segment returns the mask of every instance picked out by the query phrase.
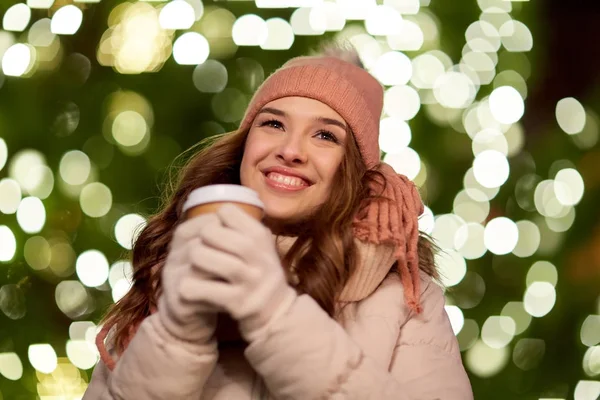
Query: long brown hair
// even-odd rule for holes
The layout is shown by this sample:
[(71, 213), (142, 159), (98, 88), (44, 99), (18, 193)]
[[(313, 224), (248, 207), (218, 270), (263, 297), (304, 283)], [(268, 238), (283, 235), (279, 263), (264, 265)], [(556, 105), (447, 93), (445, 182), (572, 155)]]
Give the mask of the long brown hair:
[[(171, 183), (165, 192), (162, 209), (150, 218), (138, 237), (132, 250), (133, 286), (127, 294), (110, 308), (103, 321), (105, 326), (114, 327), (114, 346), (118, 353), (124, 351), (135, 329), (156, 307), (161, 288), (161, 271), (167, 255), (171, 238), (180, 218), (183, 203), (193, 189), (210, 184), (225, 183), (240, 184), (240, 166), (248, 132), (237, 131), (213, 137), (201, 143), (202, 148), (179, 170), (175, 184)], [(315, 213), (307, 224), (295, 233), (298, 237), (294, 244), (283, 258), (282, 264), (287, 270), (293, 265), (298, 277), (297, 292), (309, 294), (330, 316), (334, 316), (336, 299), (358, 264), (357, 251), (355, 246), (352, 225), (354, 215), (370, 201), (386, 201), (377, 194), (369, 191), (369, 185), (380, 173), (366, 168), (353, 137), (350, 132), (343, 161), (337, 171), (330, 197)], [(421, 269), (431, 276), (437, 277), (431, 243), (426, 237), (420, 237), (418, 249)]]

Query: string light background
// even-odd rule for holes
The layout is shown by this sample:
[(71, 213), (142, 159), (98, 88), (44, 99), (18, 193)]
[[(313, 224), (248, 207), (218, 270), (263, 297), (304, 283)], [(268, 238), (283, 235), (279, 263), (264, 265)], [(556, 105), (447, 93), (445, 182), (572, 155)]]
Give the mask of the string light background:
[[(127, 253), (150, 213), (157, 208), (160, 189), (176, 156), (206, 136), (235, 129), (254, 90), (272, 70), (294, 55), (305, 54), (325, 38), (350, 42), (358, 51), (366, 68), (386, 87), (380, 139), (383, 159), (418, 184), (427, 206), (419, 228), (434, 237), (442, 251), (436, 258), (446, 290), (447, 310), (477, 399), (557, 399), (596, 400), (600, 393), (600, 226), (596, 219), (600, 184), (597, 116), (591, 95), (586, 99), (565, 95), (548, 104), (528, 100), (540, 83), (545, 42), (538, 45), (534, 29), (544, 23), (538, 2), (498, 0), (403, 0), (109, 1), (28, 0), (24, 3), (0, 4), (0, 285), (0, 399), (81, 399), (99, 355), (94, 344), (98, 321), (108, 305), (122, 297), (130, 288), (132, 268)], [(533, 113), (553, 118), (529, 117)]]

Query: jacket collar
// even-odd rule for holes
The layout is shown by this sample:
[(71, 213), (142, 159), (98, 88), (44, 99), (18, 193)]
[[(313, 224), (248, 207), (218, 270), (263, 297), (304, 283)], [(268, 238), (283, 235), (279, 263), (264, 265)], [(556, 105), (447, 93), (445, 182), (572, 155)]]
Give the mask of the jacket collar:
[[(359, 263), (354, 273), (347, 282), (338, 299), (340, 303), (360, 301), (372, 294), (386, 277), (396, 260), (394, 256), (394, 246), (385, 244), (376, 244), (364, 242), (358, 239), (354, 239), (358, 250), (359, 259)], [(283, 257), (295, 242), (298, 237), (273, 235), (279, 256)]]

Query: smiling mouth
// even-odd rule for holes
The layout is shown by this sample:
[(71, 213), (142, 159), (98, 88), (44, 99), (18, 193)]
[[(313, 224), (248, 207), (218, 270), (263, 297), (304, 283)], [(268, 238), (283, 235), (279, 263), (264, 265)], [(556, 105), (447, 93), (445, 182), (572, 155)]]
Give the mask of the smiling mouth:
[(299, 191), (307, 188), (312, 185), (303, 179), (298, 177), (294, 177), (273, 172), (268, 172), (270, 173), (264, 174), (266, 182), (270, 187), (281, 190), (290, 192), (291, 191)]

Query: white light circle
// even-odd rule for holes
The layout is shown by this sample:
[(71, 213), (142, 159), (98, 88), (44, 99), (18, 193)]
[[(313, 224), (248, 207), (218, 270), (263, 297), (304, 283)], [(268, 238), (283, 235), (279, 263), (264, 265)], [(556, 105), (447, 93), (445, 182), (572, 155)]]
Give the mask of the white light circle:
[(379, 5), (369, 8), (365, 21), (365, 26), (368, 33), (373, 36), (380, 36), (400, 34), (403, 20), (401, 14), (393, 7), (385, 5)]
[(16, 250), (16, 239), (13, 233), (10, 228), (4, 225), (0, 225), (0, 262), (7, 262), (12, 260), (15, 254)]
[(187, 29), (191, 28), (196, 19), (194, 8), (188, 2), (181, 0), (175, 0), (167, 3), (161, 10), (159, 16), (159, 24), (164, 29), (170, 30)]
[(292, 27), (289, 22), (281, 18), (271, 18), (266, 21), (268, 32), (267, 39), (259, 46), (265, 50), (287, 50), (291, 48), (294, 42), (294, 33)]
[(576, 99), (572, 97), (564, 98), (557, 102), (555, 113), (557, 121), (561, 129), (567, 134), (571, 135), (579, 133), (584, 129), (586, 122), (586, 114), (585, 109), (581, 103)]
[(104, 254), (97, 250), (87, 250), (80, 254), (76, 262), (76, 271), (80, 280), (85, 286), (92, 287), (96, 287), (102, 285), (108, 279), (109, 269), (109, 264)]
[(476, 95), (476, 89), (472, 80), (465, 74), (461, 72), (452, 71), (448, 71), (438, 77), (435, 81), (433, 91), (435, 98), (438, 102), (441, 105), (448, 108), (455, 108), (459, 109), (468, 107), (473, 101)]
[(511, 342), (515, 335), (516, 329), (515, 321), (511, 317), (503, 316), (489, 316), (484, 323), (481, 332), (481, 337), (484, 343), (490, 347), (498, 349), (506, 346)]
[(499, 373), (506, 365), (510, 357), (510, 351), (508, 346), (500, 348), (493, 348), (484, 343), (482, 340), (477, 340), (473, 346), (466, 351), (465, 363), (468, 369), (475, 375), (481, 378), (489, 378)]
[(0, 171), (6, 164), (6, 162), (8, 158), (8, 149), (6, 143), (4, 139), (0, 138)]
[(491, 252), (498, 255), (503, 255), (512, 252), (518, 242), (519, 234), (519, 230), (516, 224), (508, 218), (504, 217), (497, 217), (488, 222), (484, 231), (484, 243), (487, 249)]
[(0, 374), (9, 380), (16, 381), (22, 378), (23, 372), (23, 366), (21, 361), (19, 357), (16, 353), (12, 352), (6, 352), (4, 353), (0, 353)]
[(17, 3), (8, 8), (5, 13), (2, 22), (2, 26), (5, 31), (10, 31), (21, 32), (25, 30), (30, 21), (31, 17), (31, 9), (26, 4), (22, 3)]
[(512, 253), (518, 257), (524, 258), (532, 256), (538, 249), (541, 241), (541, 235), (538, 226), (534, 223), (528, 220), (521, 220), (516, 223), (519, 233), (519, 239)]
[(456, 232), (455, 239), (455, 247), (465, 259), (477, 259), (482, 257), (487, 251), (484, 241), (484, 227), (478, 223), (471, 222), (460, 226)]
[(13, 179), (9, 178), (5, 178), (0, 180), (0, 212), (7, 214), (14, 214), (17, 210), (22, 198), (21, 188), (18, 183), (18, 182)]
[(404, 85), (408, 83), (412, 75), (412, 62), (406, 55), (400, 52), (391, 51), (385, 53), (380, 56), (371, 70), (372, 74), (383, 84), (387, 86), (396, 85)]
[(253, 14), (247, 14), (237, 19), (234, 24), (232, 30), (232, 37), (235, 44), (239, 46), (260, 46), (264, 44), (268, 37), (268, 27), (265, 20), (258, 16)]
[(462, 311), (459, 307), (452, 305), (445, 305), (444, 308), (447, 314), (451, 324), (454, 335), (458, 335), (462, 329), (464, 325), (464, 316)]
[(112, 194), (109, 188), (104, 184), (97, 182), (92, 182), (84, 187), (81, 191), (79, 199), (82, 210), (85, 214), (91, 217), (98, 218), (106, 215), (112, 206)]
[(78, 150), (73, 150), (64, 154), (59, 164), (59, 171), (62, 178), (65, 182), (71, 185), (79, 185), (84, 183), (88, 178), (91, 171), (91, 163), (89, 157), (84, 153)]
[(511, 124), (520, 120), (524, 113), (524, 101), (520, 93), (516, 89), (511, 86), (502, 86), (493, 90), (489, 98), (489, 107), (494, 119), (503, 124)]
[(98, 353), (92, 345), (85, 340), (67, 340), (66, 349), (67, 356), (70, 362), (79, 369), (86, 370), (95, 366), (98, 360)]
[(424, 213), (419, 216), (418, 225), (420, 231), (429, 235), (433, 232), (435, 224), (434, 214), (430, 208), (424, 205)]
[(395, 153), (399, 152), (410, 144), (411, 138), (411, 131), (409, 125), (403, 120), (399, 118), (390, 117), (380, 120), (380, 128), (379, 143), (381, 150), (387, 153)]
[(41, 231), (46, 221), (46, 212), (42, 201), (36, 197), (31, 196), (22, 199), (16, 214), (17, 220), (24, 232), (31, 234), (37, 233)]
[(145, 226), (146, 220), (138, 214), (127, 214), (120, 218), (115, 225), (115, 236), (119, 244), (126, 249), (131, 250), (133, 246), (132, 246), (141, 230)]
[(394, 86), (385, 91), (384, 98), (384, 110), (386, 114), (392, 117), (396, 117), (406, 121), (414, 118), (420, 109), (421, 101), (420, 97), (416, 90), (409, 86), (400, 85), (398, 86)]
[(82, 11), (74, 5), (66, 5), (57, 10), (54, 14), (51, 21), (51, 32), (54, 34), (71, 35), (75, 34), (81, 25), (83, 17)]
[(549, 313), (554, 306), (556, 299), (556, 293), (555, 288), (550, 282), (541, 282), (537, 281), (529, 285), (524, 295), (524, 299), (523, 301), (525, 309), (529, 314), (535, 317), (542, 317)]
[(56, 353), (50, 344), (31, 344), (28, 349), (28, 357), (31, 364), (36, 370), (42, 373), (47, 374), (51, 373), (56, 369), (57, 365), (57, 357)]
[(566, 168), (559, 171), (556, 175), (554, 182), (554, 192), (558, 201), (565, 206), (573, 206), (579, 203), (583, 196), (584, 192), (584, 183), (583, 179), (578, 171), (572, 168)]
[(7, 49), (2, 57), (2, 70), (5, 75), (18, 77), (27, 73), (30, 69), (35, 58), (35, 49), (26, 44), (20, 43), (16, 43)]
[(421, 162), (418, 153), (410, 147), (406, 147), (395, 153), (387, 153), (382, 160), (392, 166), (396, 173), (405, 175), (408, 179), (413, 180), (418, 174), (421, 168)]
[[(180, 36), (173, 44), (173, 57), (176, 62), (181, 65), (196, 65), (204, 63), (208, 58), (210, 51), (210, 47), (206, 38), (202, 35), (196, 32), (187, 32)], [(178, 2), (183, 0), (177, 0)]]
[(496, 150), (484, 150), (475, 157), (473, 164), (473, 173), (476, 180), (483, 187), (492, 189), (499, 187), (505, 183), (509, 176), (510, 170), (508, 161), (505, 155)]
[(434, 258), (440, 274), (440, 280), (444, 287), (449, 287), (454, 286), (462, 281), (466, 273), (466, 260), (456, 251), (448, 249), (444, 249), (436, 254)]

